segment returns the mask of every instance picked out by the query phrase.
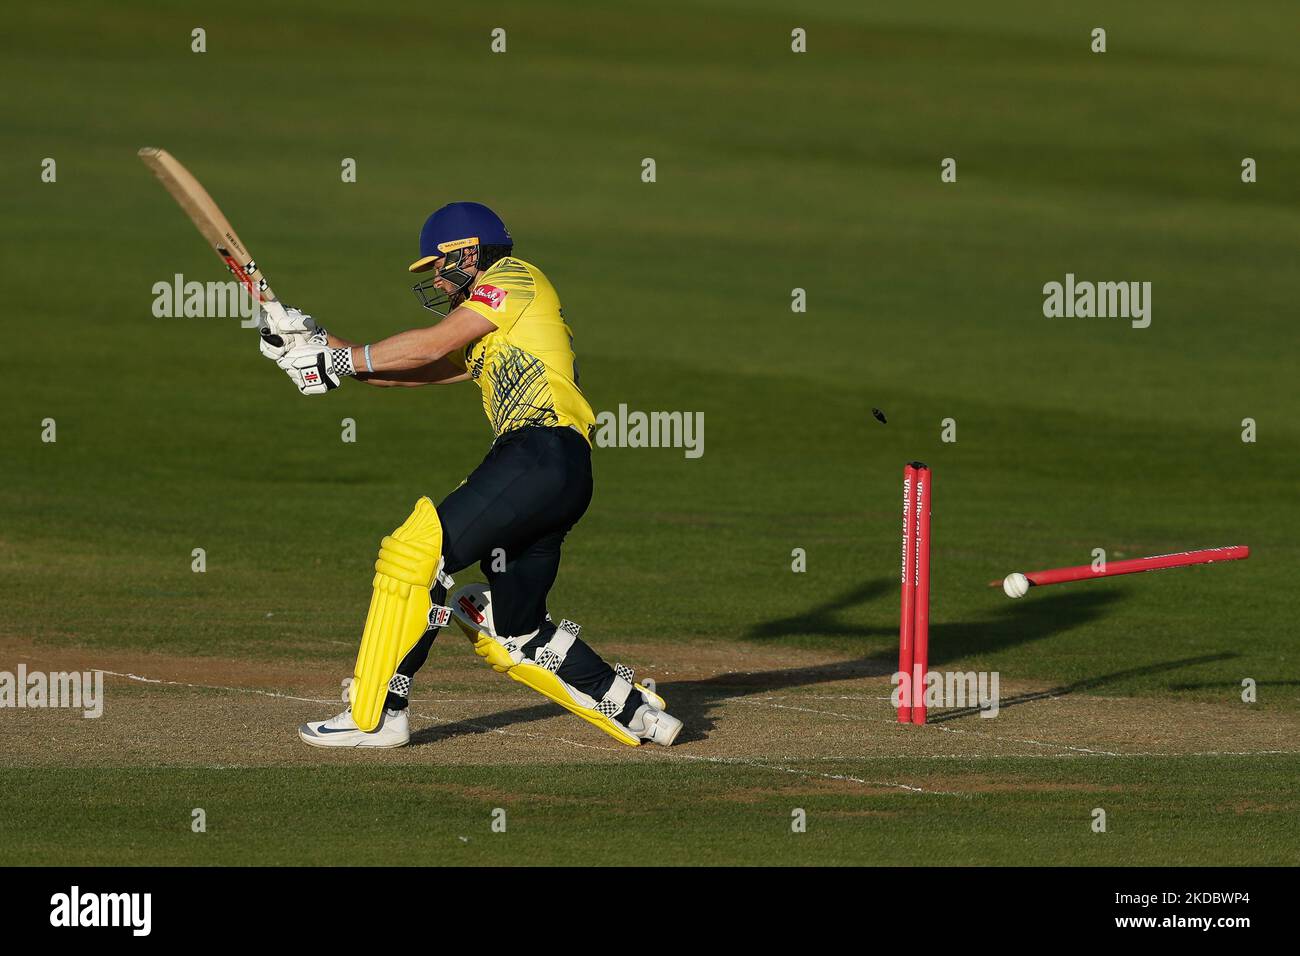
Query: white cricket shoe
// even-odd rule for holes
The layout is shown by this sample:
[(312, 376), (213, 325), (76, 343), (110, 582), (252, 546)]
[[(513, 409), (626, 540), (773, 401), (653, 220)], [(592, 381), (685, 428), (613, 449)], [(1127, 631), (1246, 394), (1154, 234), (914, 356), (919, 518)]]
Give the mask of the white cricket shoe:
[(629, 731), (641, 739), (667, 747), (672, 745), (683, 727), (682, 721), (649, 703), (640, 706), (627, 726)]
[(349, 708), (329, 720), (306, 723), (299, 728), (299, 734), (302, 740), (311, 746), (347, 748), (351, 747), (392, 748), (406, 745), (410, 738), (408, 710), (385, 710), (378, 727), (370, 732), (361, 731), (354, 721)]

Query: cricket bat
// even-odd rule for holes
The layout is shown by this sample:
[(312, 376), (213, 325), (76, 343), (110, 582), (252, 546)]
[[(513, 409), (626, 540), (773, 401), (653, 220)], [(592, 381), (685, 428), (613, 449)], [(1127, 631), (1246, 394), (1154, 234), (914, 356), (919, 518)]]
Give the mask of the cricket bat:
[[(137, 151), (140, 157), (189, 217), (201, 234), (256, 301), (264, 303), (278, 301), (256, 262), (210, 195), (192, 174), (165, 149), (146, 147)], [(272, 333), (267, 325), (262, 324), (257, 331), (270, 345), (279, 346), (283, 344), (281, 337)]]

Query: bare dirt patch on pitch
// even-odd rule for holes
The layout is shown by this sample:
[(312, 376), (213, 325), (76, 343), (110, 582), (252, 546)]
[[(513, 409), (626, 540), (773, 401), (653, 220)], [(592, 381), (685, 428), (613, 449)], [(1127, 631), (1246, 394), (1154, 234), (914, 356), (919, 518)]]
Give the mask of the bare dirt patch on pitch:
[[(875, 660), (846, 661), (819, 652), (716, 643), (675, 646), (648, 653), (644, 646), (601, 646), (609, 656), (639, 663), (638, 675), (652, 679), (687, 726), (677, 747), (625, 747), (483, 664), (456, 635), (443, 635), (417, 683), (412, 706), (413, 745), (395, 751), (325, 750), (308, 747), (297, 738), (297, 725), (341, 711), (339, 680), (351, 669), (346, 647), (326, 665), (197, 658), (8, 642), (0, 645), (0, 670), (104, 670), (104, 716), (91, 720), (72, 710), (0, 709), (0, 742), (9, 767), (125, 766), (516, 765), (677, 761), (738, 765), (772, 771), (774, 786), (798, 789), (889, 789), (972, 794), (1000, 785), (986, 777), (957, 774), (943, 762), (1009, 757), (1087, 760), (1187, 754), (1264, 756), (1296, 752), (1300, 718), (1225, 700), (1222, 704), (1072, 694), (1037, 696), (1044, 688), (1003, 682), (1003, 697), (1029, 698), (992, 719), (938, 712), (928, 727), (899, 726), (889, 703), (888, 666)], [(854, 762), (871, 760), (876, 771), (854, 773)], [(881, 759), (896, 761), (897, 773), (880, 774)]]

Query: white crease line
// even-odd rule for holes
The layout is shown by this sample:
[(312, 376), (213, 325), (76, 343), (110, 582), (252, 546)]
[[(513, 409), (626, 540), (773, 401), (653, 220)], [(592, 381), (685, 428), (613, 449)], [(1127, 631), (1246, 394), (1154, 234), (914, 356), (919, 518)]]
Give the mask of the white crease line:
[(1300, 755), (1300, 751), (1264, 750), (1260, 751), (1216, 751), (1181, 753), (1160, 753), (1154, 752), (1146, 753), (1140, 752), (1119, 754), (1116, 756), (1137, 757), (1174, 757), (1183, 756), (1206, 757), (1241, 756)]
[[(254, 688), (199, 684), (151, 678), (141, 675), (111, 671), (98, 668), (91, 668), (107, 675), (120, 677), (141, 683), (250, 694), (302, 702), (323, 703), (344, 703), (340, 697), (314, 698), (301, 697), (279, 692), (261, 690)], [(517, 702), (523, 699), (519, 697), (432, 697), (430, 698), (411, 698), (409, 703), (486, 703)]]
[[(298, 697), (282, 693), (246, 688), (198, 684), (149, 678), (138, 675), (104, 670), (103, 673), (144, 683), (200, 689), (215, 690), (244, 693), (302, 702), (323, 703), (330, 703), (331, 699), (318, 699)], [(567, 744), (582, 749), (590, 749), (614, 752), (612, 748), (598, 747), (550, 734), (537, 734), (524, 731), (509, 731), (477, 724), (460, 718), (446, 718), (411, 712), (420, 719), (429, 720), (440, 723), (463, 723), (478, 730), (500, 734), (505, 736), (538, 737)], [(340, 699), (333, 703), (343, 703)]]
[[(755, 699), (751, 698), (732, 698), (726, 703), (747, 704), (753, 706), (757, 706), (830, 716), (856, 721), (881, 723), (893, 726), (897, 723), (893, 715), (887, 716), (875, 716), (871, 714), (845, 714), (836, 712), (771, 703), (774, 698)], [(885, 698), (838, 698), (843, 699), (861, 700), (865, 702), (889, 701)], [(938, 709), (932, 709), (931, 713), (937, 716), (946, 712)]]
[[(1107, 756), (1120, 756), (1116, 753), (1063, 744), (1051, 743), (1021, 738), (1005, 738), (957, 728), (949, 728), (936, 723), (928, 725), (941, 732), (960, 734), (969, 734), (1004, 742), (1025, 744)], [(767, 707), (773, 709), (784, 709), (837, 717), (845, 719), (863, 721), (892, 722), (885, 718), (879, 718), (863, 715), (849, 715), (809, 708), (802, 708), (770, 703), (765, 700), (758, 700), (738, 698), (734, 702)]]
[(745, 766), (775, 771), (792, 775), (816, 777), (826, 779), (856, 783), (868, 786), (880, 786), (920, 794), (954, 796), (968, 800), (969, 794), (924, 789), (912, 785), (889, 781), (873, 781), (842, 774), (831, 774), (799, 768), (785, 767), (747, 758), (723, 758), (684, 754), (674, 754), (671, 758), (680, 761), (693, 761)]
[(1027, 760), (1082, 759), (1093, 757), (1146, 758), (1267, 756), (1300, 756), (1300, 751), (1270, 750), (1251, 751), (1157, 752), (1127, 752), (1105, 753), (1096, 751), (1068, 753), (999, 753), (993, 754), (971, 753), (931, 754), (863, 754), (808, 756), (794, 755), (770, 758), (777, 761), (850, 763), (883, 760), (911, 761), (941, 760)]
[(812, 708), (798, 707), (789, 705), (777, 704), (762, 700), (742, 699), (732, 699), (731, 703), (736, 703), (767, 707), (773, 709), (779, 709), (837, 717), (849, 720), (857, 720), (872, 719), (861, 715), (842, 714), (830, 711), (819, 710)]
[(939, 725), (932, 725), (941, 732), (956, 734), (967, 734), (1006, 743), (1016, 743), (1042, 747), (1048, 747), (1085, 754), (1108, 756), (1122, 756), (1119, 753), (1083, 747), (1076, 747), (1066, 744), (1039, 741), (1029, 738), (1010, 738), (958, 728), (950, 728)]
[[(938, 723), (929, 725), (940, 732), (960, 734), (970, 734), (1003, 742), (1024, 744), (1108, 756), (1119, 756), (1112, 752), (1021, 738), (1004, 738), (963, 729), (945, 727)], [(849, 715), (833, 712), (771, 703), (767, 700), (736, 698), (734, 702), (771, 708), (798, 711), (836, 717), (850, 720), (888, 722), (888, 718), (877, 718), (865, 715)]]
[(839, 700), (869, 702), (890, 701), (890, 695), (813, 695), (791, 694), (793, 695), (773, 695), (758, 699), (767, 700), (781, 700), (792, 698), (811, 700)]
[(325, 698), (311, 698), (299, 697), (278, 692), (261, 690), (253, 688), (246, 688), (199, 684), (150, 678), (135, 674), (101, 670), (104, 674), (120, 677), (141, 683), (184, 687), (194, 689), (214, 690), (244, 693), (303, 702), (319, 703), (342, 702), (337, 699)]
[[(1028, 690), (1000, 696), (1000, 707), (1021, 706), (1025, 704), (1047, 701), (1054, 702), (1065, 702), (1078, 701), (1112, 703), (1133, 703), (1143, 699), (1135, 697), (1118, 697), (1089, 694), (1081, 692), (1065, 693), (1051, 693), (1047, 690), (1038, 691)], [(843, 695), (789, 694), (787, 695), (771, 695), (753, 699), (770, 700), (782, 700), (790, 698), (812, 700), (887, 701), (891, 699), (890, 695)], [(1207, 701), (1188, 700), (1184, 703), (1212, 703)], [(948, 709), (932, 708), (935, 713), (944, 713)], [(966, 708), (951, 708), (958, 710)]]

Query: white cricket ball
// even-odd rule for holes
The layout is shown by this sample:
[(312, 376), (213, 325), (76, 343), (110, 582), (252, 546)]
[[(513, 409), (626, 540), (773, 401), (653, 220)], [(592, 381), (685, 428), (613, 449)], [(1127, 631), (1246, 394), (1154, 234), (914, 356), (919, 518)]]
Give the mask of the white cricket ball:
[(1003, 589), (1005, 594), (1009, 597), (1015, 599), (1023, 597), (1029, 590), (1029, 581), (1023, 573), (1015, 572), (1005, 576), (1003, 583)]

